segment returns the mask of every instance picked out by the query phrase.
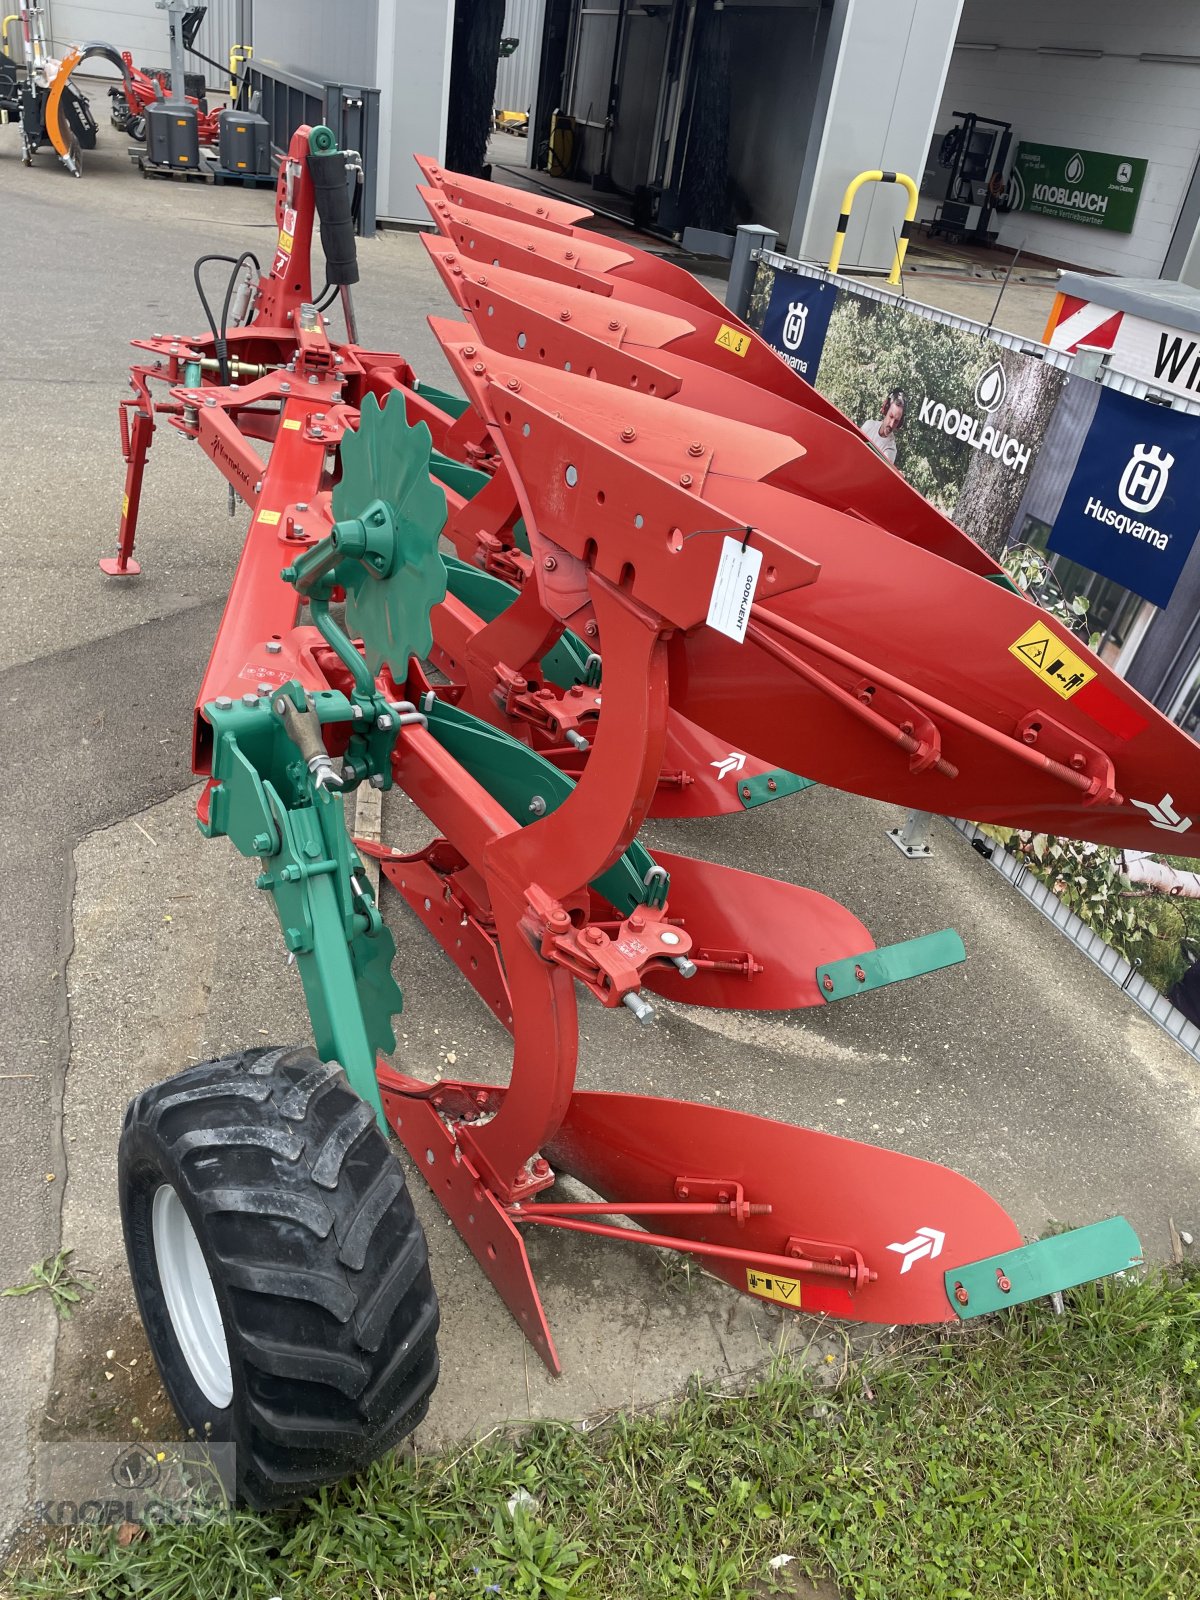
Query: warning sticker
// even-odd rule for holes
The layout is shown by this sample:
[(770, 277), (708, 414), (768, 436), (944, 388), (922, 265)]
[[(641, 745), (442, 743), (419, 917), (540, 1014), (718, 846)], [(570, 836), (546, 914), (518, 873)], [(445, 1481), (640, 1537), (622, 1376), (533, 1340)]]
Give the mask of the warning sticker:
[(707, 619), (708, 626), (740, 643), (744, 641), (763, 557), (760, 550), (735, 537), (725, 536), (711, 595)]
[(294, 245), (294, 235), (282, 229), (278, 236), (277, 249), (284, 254), (290, 255)]
[(281, 513), (276, 510), (266, 510), (259, 512), (257, 520), (261, 523), (272, 525), (276, 525), (280, 522)]
[(799, 1280), (770, 1274), (764, 1274), (753, 1269), (747, 1269), (747, 1287), (749, 1292), (760, 1297), (770, 1299), (784, 1305), (799, 1308), (801, 1301), (801, 1285)]
[(282, 424), (282, 428), (285, 430), (299, 431), (301, 428), (301, 423), (299, 419), (285, 419)]
[(129, 511), (129, 497), (128, 493), (125, 493), (122, 501), (122, 515), (127, 518)]
[(1062, 642), (1056, 633), (1042, 622), (1029, 629), (1009, 647), (1010, 652), (1063, 699), (1069, 699), (1098, 676), (1096, 670)]
[(740, 357), (744, 357), (750, 346), (751, 336), (746, 332), (722, 323), (714, 341), (717, 345), (730, 351)]

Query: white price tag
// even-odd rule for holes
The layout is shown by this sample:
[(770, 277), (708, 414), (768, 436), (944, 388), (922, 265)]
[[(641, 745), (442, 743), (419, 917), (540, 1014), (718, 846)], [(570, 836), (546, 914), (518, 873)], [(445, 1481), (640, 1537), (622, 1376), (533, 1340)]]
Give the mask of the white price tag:
[(712, 592), (707, 618), (708, 626), (740, 643), (744, 641), (763, 557), (761, 551), (750, 545), (743, 546), (741, 538), (725, 536)]

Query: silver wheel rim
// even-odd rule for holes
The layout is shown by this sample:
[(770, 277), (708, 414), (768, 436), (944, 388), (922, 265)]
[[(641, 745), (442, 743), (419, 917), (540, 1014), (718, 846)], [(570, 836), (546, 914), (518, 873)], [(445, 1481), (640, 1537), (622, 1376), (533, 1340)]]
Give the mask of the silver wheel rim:
[(159, 1278), (174, 1333), (194, 1381), (211, 1404), (222, 1409), (232, 1403), (233, 1385), (227, 1342), (213, 1283), (196, 1234), (175, 1189), (167, 1183), (158, 1187), (152, 1202), (152, 1233)]

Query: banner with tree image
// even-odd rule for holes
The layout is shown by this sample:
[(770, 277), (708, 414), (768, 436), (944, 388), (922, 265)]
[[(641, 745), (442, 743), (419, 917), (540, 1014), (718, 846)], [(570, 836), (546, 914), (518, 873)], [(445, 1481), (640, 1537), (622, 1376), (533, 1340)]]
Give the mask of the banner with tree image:
[(1035, 459), (1062, 388), (1064, 375), (1032, 357), (909, 311), (902, 306), (842, 293), (830, 318), (821, 358), (819, 387), (922, 494), (957, 523), (994, 556), (1002, 553), (1022, 500), (1031, 463)]

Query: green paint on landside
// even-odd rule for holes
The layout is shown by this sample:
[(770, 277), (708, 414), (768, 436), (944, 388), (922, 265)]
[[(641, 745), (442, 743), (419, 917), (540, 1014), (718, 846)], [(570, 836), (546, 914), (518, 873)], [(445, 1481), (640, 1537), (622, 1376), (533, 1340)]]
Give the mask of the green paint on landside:
[(777, 769), (752, 777), (739, 777), (736, 791), (744, 809), (751, 809), (802, 791), (816, 785), (814, 781), (782, 769)]
[(960, 936), (952, 930), (946, 929), (920, 937), (864, 952), (859, 956), (842, 959), (816, 968), (817, 982), (826, 1001), (832, 1002), (932, 972), (965, 961), (965, 950)]
[[(945, 1271), (946, 1293), (956, 1314), (965, 1320), (1074, 1287), (1142, 1264), (1142, 1251), (1137, 1235), (1125, 1218), (1118, 1216), (1081, 1228), (1054, 1235), (1001, 1254)], [(956, 1291), (966, 1295), (966, 1305), (956, 1295)]]

